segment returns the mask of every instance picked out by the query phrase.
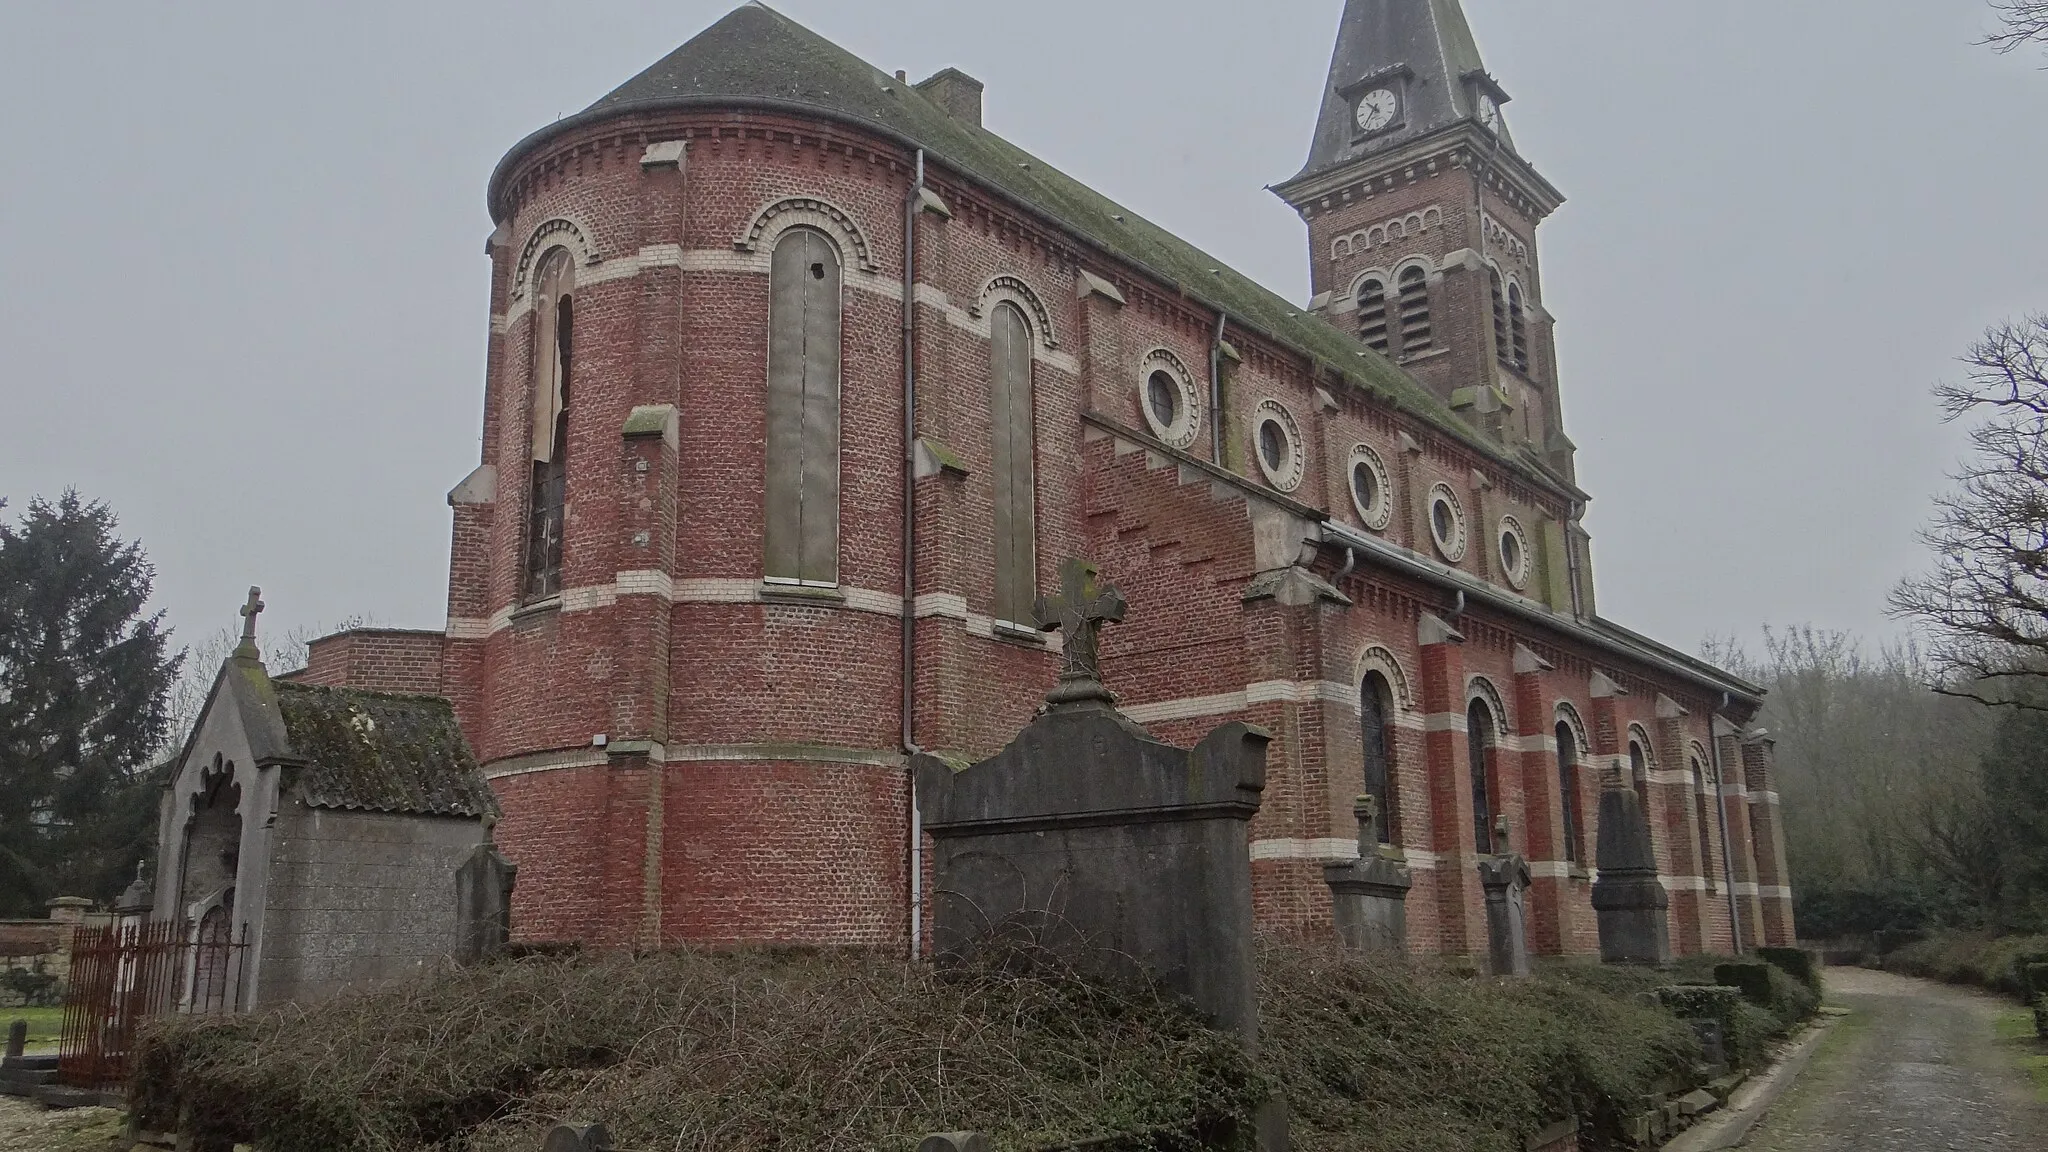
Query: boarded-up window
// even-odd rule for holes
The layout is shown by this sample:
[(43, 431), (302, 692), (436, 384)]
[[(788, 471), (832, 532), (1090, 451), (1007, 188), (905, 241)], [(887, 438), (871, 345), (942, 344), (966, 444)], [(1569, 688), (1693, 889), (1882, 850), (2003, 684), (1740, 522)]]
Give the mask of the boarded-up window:
[(1374, 798), (1376, 811), (1373, 835), (1377, 843), (1398, 844), (1398, 811), (1392, 776), (1392, 692), (1384, 676), (1377, 672), (1368, 672), (1361, 687), (1360, 711), (1366, 793)]
[(561, 592), (572, 388), (575, 265), (567, 250), (558, 248), (545, 255), (533, 282), (532, 409), (530, 424), (531, 475), (525, 577), (527, 599), (551, 597)]
[(1468, 746), (1476, 850), (1483, 855), (1495, 851), (1493, 823), (1493, 798), (1491, 784), (1492, 759), (1495, 754), (1496, 729), (1491, 711), (1483, 700), (1474, 699), (1468, 709), (1467, 724)]
[(991, 311), (991, 418), (995, 551), (995, 615), (997, 619), (1028, 626), (1036, 597), (1035, 487), (1032, 381), (1032, 336), (1019, 308), (1005, 302)]
[(841, 332), (841, 274), (837, 251), (821, 233), (798, 228), (783, 235), (772, 256), (767, 408), (765, 574), (769, 579), (824, 585), (838, 583)]

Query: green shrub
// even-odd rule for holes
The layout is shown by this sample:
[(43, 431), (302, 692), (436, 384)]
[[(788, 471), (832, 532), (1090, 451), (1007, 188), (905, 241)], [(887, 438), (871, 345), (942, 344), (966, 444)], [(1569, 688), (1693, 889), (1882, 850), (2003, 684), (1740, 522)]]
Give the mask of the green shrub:
[(1996, 936), (1980, 933), (1959, 933), (1930, 938), (1902, 948), (1884, 958), (1886, 969), (1948, 982), (1982, 987), (2024, 1000), (2029, 993), (2021, 963), (2029, 956), (2048, 952), (2048, 936)]
[(1824, 995), (1822, 968), (1817, 954), (1805, 949), (1781, 947), (1762, 947), (1755, 950), (1760, 959), (1777, 967), (1803, 984), (1817, 997)]
[(1717, 984), (1737, 989), (1752, 1004), (1769, 1009), (1775, 1007), (1773, 986), (1771, 980), (1772, 966), (1761, 962), (1729, 962), (1716, 965), (1714, 975)]
[(2048, 962), (2043, 962), (2037, 959), (2031, 959), (2024, 963), (2022, 970), (2024, 987), (2028, 994), (2030, 1003), (2041, 1003), (2048, 999)]

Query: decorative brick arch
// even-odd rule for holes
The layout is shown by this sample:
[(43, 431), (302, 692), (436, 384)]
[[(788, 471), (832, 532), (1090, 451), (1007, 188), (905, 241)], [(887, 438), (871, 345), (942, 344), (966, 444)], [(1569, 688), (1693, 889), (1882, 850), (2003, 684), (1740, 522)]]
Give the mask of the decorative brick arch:
[(782, 233), (797, 227), (810, 227), (826, 235), (839, 249), (843, 261), (850, 252), (858, 269), (871, 273), (880, 272), (865, 233), (851, 214), (828, 201), (818, 197), (800, 196), (774, 200), (756, 212), (734, 243), (735, 249), (743, 252), (771, 251)]
[(561, 247), (567, 249), (579, 265), (596, 265), (602, 258), (592, 238), (594, 234), (588, 226), (573, 215), (558, 215), (542, 222), (530, 232), (517, 263), (511, 294), (514, 299), (523, 299), (528, 291), (532, 274), (542, 255), (552, 248)]
[(1627, 754), (1627, 746), (1630, 741), (1636, 742), (1643, 749), (1646, 770), (1651, 772), (1659, 769), (1656, 745), (1645, 728), (1639, 722), (1631, 722), (1626, 728), (1621, 751), (1625, 759)]
[(1559, 723), (1563, 723), (1570, 729), (1575, 746), (1572, 750), (1574, 761), (1583, 763), (1592, 756), (1592, 747), (1588, 734), (1588, 728), (1575, 706), (1568, 702), (1559, 702), (1554, 709), (1553, 728)]
[(1494, 684), (1484, 675), (1474, 674), (1467, 679), (1466, 708), (1468, 712), (1472, 701), (1477, 700), (1484, 701), (1494, 720), (1496, 740), (1504, 742), (1514, 736), (1516, 730), (1512, 725), (1502, 697)]
[(1049, 311), (1036, 291), (1022, 278), (1007, 273), (991, 278), (981, 289), (968, 313), (975, 318), (983, 318), (995, 304), (1007, 301), (1019, 306), (1033, 321), (1034, 335), (1046, 350), (1056, 349), (1058, 345)]
[(1398, 711), (1412, 711), (1415, 707), (1409, 679), (1397, 656), (1385, 645), (1373, 644), (1365, 648), (1355, 665), (1354, 683), (1362, 686), (1368, 673), (1379, 672), (1387, 681), (1393, 692), (1393, 703)]

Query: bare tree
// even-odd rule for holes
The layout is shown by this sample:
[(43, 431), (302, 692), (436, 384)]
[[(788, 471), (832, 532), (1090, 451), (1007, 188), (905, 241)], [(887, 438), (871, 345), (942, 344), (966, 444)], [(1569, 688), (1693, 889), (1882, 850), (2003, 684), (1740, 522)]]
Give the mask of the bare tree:
[(1986, 36), (1985, 42), (2001, 53), (2009, 53), (2029, 43), (2048, 42), (2048, 0), (1994, 0), (1992, 7), (1997, 12), (2004, 27), (2003, 31)]
[(2043, 694), (2024, 689), (2048, 682), (2048, 314), (2036, 314), (2019, 323), (2008, 322), (1990, 329), (1963, 360), (1969, 369), (1966, 382), (1940, 385), (1934, 390), (1948, 421), (1977, 420), (1969, 435), (1971, 453), (1955, 479), (1957, 489), (1937, 500), (1935, 517), (1921, 536), (1937, 555), (1933, 571), (1900, 584), (1890, 597), (1894, 613), (1931, 626), (1936, 690), (2000, 706), (2036, 708)]

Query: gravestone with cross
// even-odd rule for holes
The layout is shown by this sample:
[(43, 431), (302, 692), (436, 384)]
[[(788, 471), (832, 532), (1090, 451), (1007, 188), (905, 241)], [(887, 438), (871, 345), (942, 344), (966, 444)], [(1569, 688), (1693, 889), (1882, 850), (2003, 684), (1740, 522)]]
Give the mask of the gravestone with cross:
[(1358, 796), (1353, 813), (1359, 823), (1358, 858), (1325, 864), (1325, 881), (1332, 891), (1334, 926), (1346, 946), (1357, 950), (1404, 954), (1407, 947), (1405, 901), (1412, 887), (1412, 874), (1403, 861), (1381, 848), (1376, 833), (1377, 801), (1370, 795)]
[(1145, 968), (1251, 1046), (1257, 1043), (1248, 822), (1259, 809), (1269, 733), (1244, 723), (1224, 724), (1191, 750), (1164, 744), (1114, 709), (1114, 696), (1102, 682), (1098, 640), (1101, 628), (1124, 618), (1125, 600), (1090, 563), (1070, 559), (1063, 567), (1061, 594), (1039, 601), (1039, 624), (1064, 633), (1063, 668), (1044, 710), (998, 754), (963, 769), (937, 756), (921, 755), (914, 762), (919, 807), (935, 848), (931, 944), (941, 958), (965, 956), (1016, 938), (1054, 951), (1082, 967), (1121, 972)]

